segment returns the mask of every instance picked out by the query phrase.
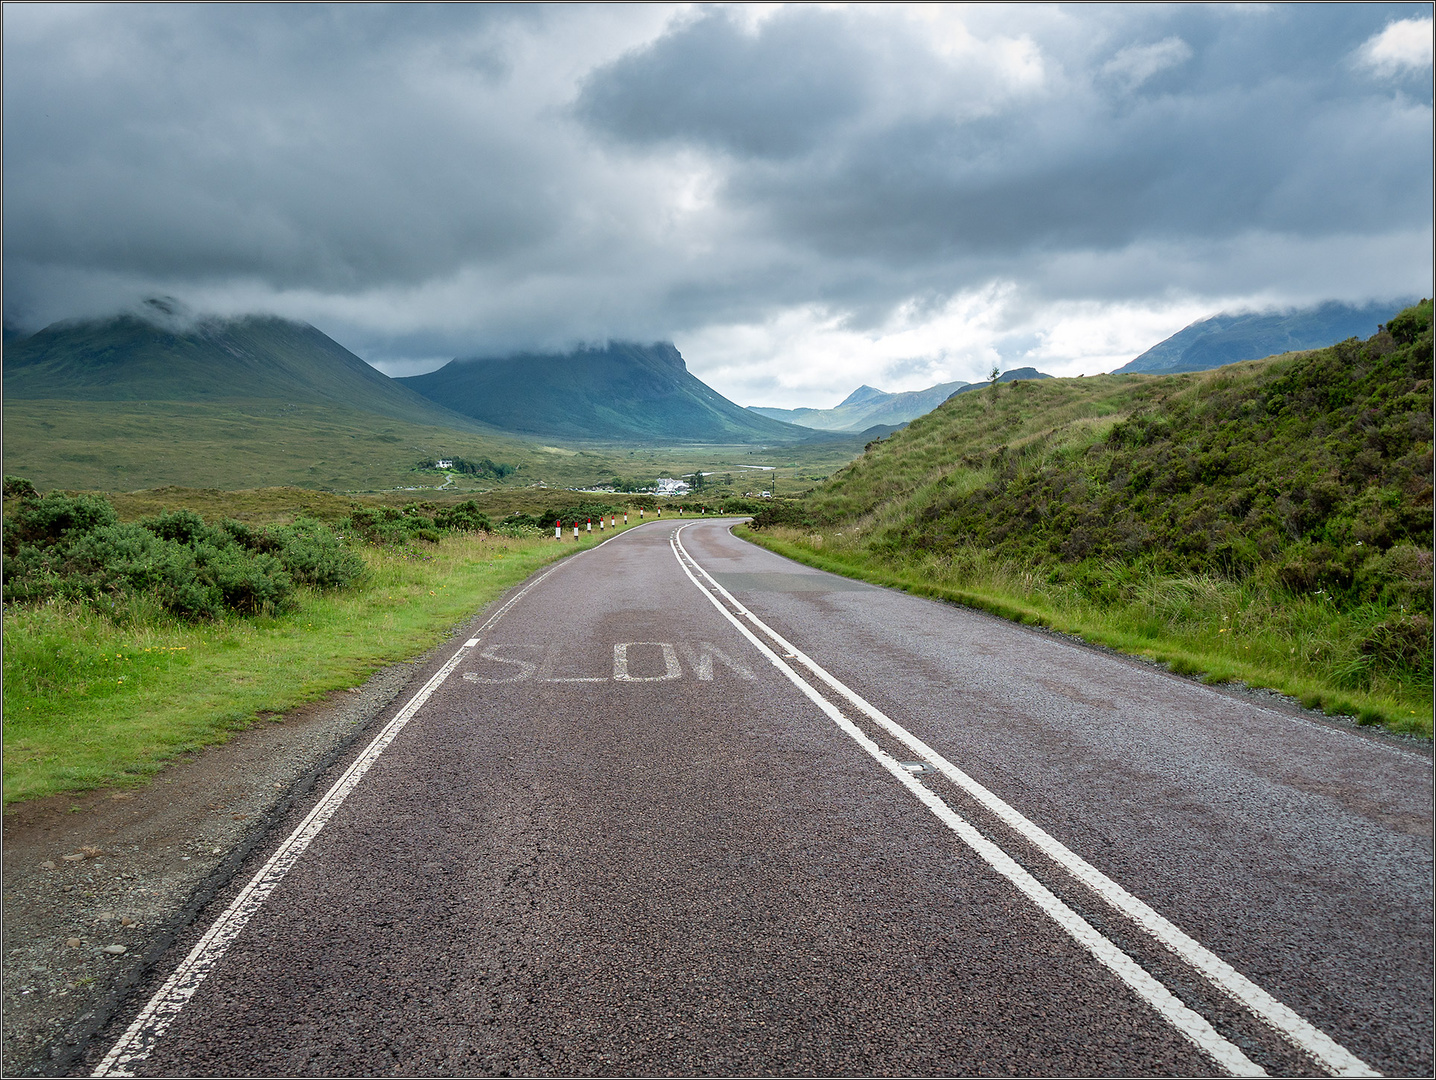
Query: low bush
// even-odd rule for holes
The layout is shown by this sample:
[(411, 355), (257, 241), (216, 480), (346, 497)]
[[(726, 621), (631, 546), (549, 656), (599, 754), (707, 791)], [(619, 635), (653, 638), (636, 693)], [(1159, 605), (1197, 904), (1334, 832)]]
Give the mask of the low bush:
[(168, 613), (186, 619), (216, 618), (229, 611), (247, 616), (289, 608), (296, 583), (335, 589), (359, 580), (364, 564), (327, 526), (309, 519), (257, 529), (231, 519), (212, 526), (190, 509), (169, 512), (121, 525), (112, 505), (102, 498), (51, 492), (43, 497), (13, 484), (17, 497), (6, 508), (4, 531), (4, 582), (6, 603), (34, 603), (54, 598), (88, 602), (112, 612), (132, 598), (144, 596)]

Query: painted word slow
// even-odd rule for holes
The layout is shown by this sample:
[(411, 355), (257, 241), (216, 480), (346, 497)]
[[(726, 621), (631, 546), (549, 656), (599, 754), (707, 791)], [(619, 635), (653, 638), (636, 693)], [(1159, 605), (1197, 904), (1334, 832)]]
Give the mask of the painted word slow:
[(688, 675), (704, 682), (713, 681), (716, 673), (751, 681), (755, 677), (746, 666), (707, 641), (674, 643), (641, 641), (615, 643), (612, 647), (611, 671), (605, 669), (601, 674), (559, 669), (560, 663), (571, 657), (571, 650), (559, 645), (546, 646), (518, 643), (493, 643), (484, 648), (474, 660), (480, 670), (463, 672), (462, 679), (469, 683), (490, 685), (526, 682), (551, 683), (658, 683), (679, 680)]

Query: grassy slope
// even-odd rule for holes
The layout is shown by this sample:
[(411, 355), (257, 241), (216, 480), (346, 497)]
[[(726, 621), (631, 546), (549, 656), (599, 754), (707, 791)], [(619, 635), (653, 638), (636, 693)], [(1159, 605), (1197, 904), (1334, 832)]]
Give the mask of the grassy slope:
[[(1431, 364), (1429, 333), (1405, 352), (1388, 338), (1187, 375), (1045, 380), (961, 395), (868, 452), (817, 490), (807, 502), (801, 527), (763, 529), (757, 536), (782, 552), (840, 570), (1083, 634), (1102, 643), (1165, 660), (1181, 670), (1274, 687), (1321, 706), (1417, 733), (1430, 733)], [(1404, 642), (1408, 658), (1424, 649), (1424, 672), (1388, 663)]]

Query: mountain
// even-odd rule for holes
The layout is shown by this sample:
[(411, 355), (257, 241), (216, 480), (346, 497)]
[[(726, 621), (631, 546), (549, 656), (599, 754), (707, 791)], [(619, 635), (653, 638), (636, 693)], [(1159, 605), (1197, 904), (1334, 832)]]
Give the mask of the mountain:
[[(1048, 379), (1053, 377), (1030, 367), (1024, 367), (1010, 370), (1001, 374), (996, 381), (1000, 383), (1013, 382), (1021, 380)], [(986, 383), (967, 384), (954, 392), (952, 396), (974, 390), (978, 390), (990, 384)]]
[(331, 405), (417, 423), (475, 430), (473, 420), (444, 409), (380, 372), (312, 326), (275, 317), (211, 318), (181, 321), (167, 318), (172, 312), (163, 307), (156, 312), (159, 322), (132, 315), (54, 324), (30, 336), (5, 342), (3, 385), (6, 401), (33, 399), (82, 401), (207, 402), (265, 399), (296, 405)]
[(642, 344), (613, 342), (602, 348), (586, 348), (563, 354), (526, 353), (499, 358), (457, 359), (434, 372), (396, 380), (424, 396), (485, 423), (512, 432), (556, 438), (674, 443), (792, 443), (808, 434), (803, 429), (756, 414), (729, 401), (688, 372), (683, 358), (671, 343)]
[(1170, 373), (1206, 370), (1245, 360), (1259, 359), (1287, 352), (1321, 348), (1352, 337), (1366, 338), (1414, 300), (1380, 302), (1358, 307), (1333, 301), (1307, 308), (1275, 313), (1220, 314), (1194, 323), (1156, 345), (1127, 364), (1112, 373)]
[(750, 406), (748, 410), (769, 418), (820, 430), (860, 432), (877, 425), (898, 426), (930, 411), (953, 394), (970, 385), (962, 381), (935, 385), (923, 390), (898, 393), (888, 393), (866, 385), (860, 387), (833, 409), (796, 408), (790, 409)]

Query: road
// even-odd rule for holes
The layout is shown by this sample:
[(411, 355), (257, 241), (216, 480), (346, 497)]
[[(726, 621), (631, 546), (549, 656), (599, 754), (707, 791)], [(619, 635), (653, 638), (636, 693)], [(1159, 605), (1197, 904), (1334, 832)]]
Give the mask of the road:
[(731, 536), (731, 521), (663, 522), (630, 531), (537, 575), (415, 678), (368, 749), (341, 765), (233, 883), (91, 1050), (84, 1069), (102, 1075), (661, 1074), (665, 1073), (1429, 1075), (1432, 1068), (1432, 761), (1418, 752), (997, 619), (803, 568)]

